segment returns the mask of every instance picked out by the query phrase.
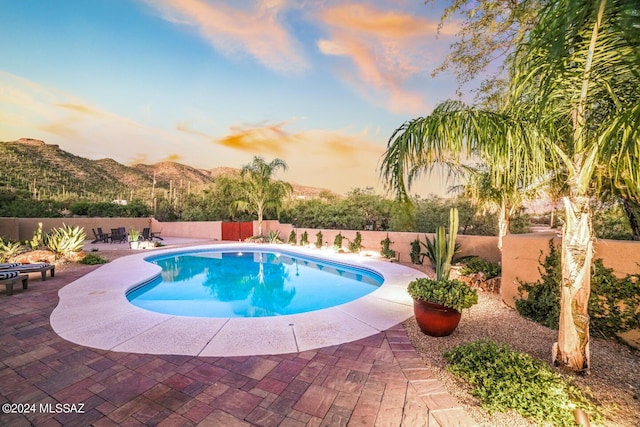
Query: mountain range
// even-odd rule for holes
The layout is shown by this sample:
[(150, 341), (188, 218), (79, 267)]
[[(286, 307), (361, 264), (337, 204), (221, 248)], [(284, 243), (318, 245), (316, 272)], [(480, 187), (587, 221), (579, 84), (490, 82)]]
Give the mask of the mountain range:
[[(152, 191), (169, 191), (177, 189), (184, 191), (197, 191), (210, 185), (221, 175), (238, 176), (240, 169), (227, 167), (219, 167), (208, 170), (194, 168), (190, 166), (174, 162), (160, 162), (152, 165), (138, 164), (127, 166), (109, 158), (94, 160), (74, 155), (61, 149), (57, 145), (47, 144), (43, 141), (29, 138), (22, 138), (16, 141), (0, 142), (0, 189), (29, 194), (38, 198), (64, 197), (73, 195), (97, 200), (102, 199), (111, 199), (148, 198)], [(329, 190), (290, 183), (294, 190), (294, 197), (314, 198)]]

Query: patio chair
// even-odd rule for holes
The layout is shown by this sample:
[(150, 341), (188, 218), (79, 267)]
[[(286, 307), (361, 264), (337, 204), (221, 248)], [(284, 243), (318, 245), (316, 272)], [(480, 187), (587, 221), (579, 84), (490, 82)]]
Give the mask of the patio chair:
[(24, 274), (19, 274), (19, 272), (13, 271), (0, 271), (0, 284), (5, 285), (6, 290), (6, 294), (9, 296), (13, 295), (13, 287), (18, 281), (22, 281), (22, 285), (24, 290), (28, 289), (28, 275)]
[(18, 263), (0, 264), (0, 273), (7, 272), (16, 272), (20, 274), (25, 273), (34, 273), (38, 272), (41, 273), (42, 280), (45, 281), (46, 279), (46, 272), (49, 271), (51, 277), (55, 277), (55, 265), (44, 262), (42, 263), (36, 263), (26, 264)]
[(110, 242), (112, 243), (119, 242), (117, 243), (122, 243), (126, 242), (127, 238), (126, 234), (123, 230), (125, 229), (123, 228), (112, 228), (111, 231), (110, 238)]
[(141, 235), (144, 240), (152, 241), (153, 238), (160, 240), (163, 240), (163, 238), (159, 236), (161, 232), (151, 232), (149, 227), (145, 227), (147, 228), (143, 228)]
[(91, 242), (92, 244), (100, 242), (106, 243), (109, 241), (109, 237), (110, 237), (108, 233), (103, 233), (100, 227), (96, 233), (96, 230), (92, 228), (92, 231), (94, 236), (94, 240)]

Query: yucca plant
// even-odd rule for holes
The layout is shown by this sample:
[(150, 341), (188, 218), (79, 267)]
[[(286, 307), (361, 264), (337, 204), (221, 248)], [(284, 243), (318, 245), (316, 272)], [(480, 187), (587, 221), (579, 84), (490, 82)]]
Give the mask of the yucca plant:
[(45, 246), (44, 237), (44, 235), (42, 229), (42, 222), (38, 222), (38, 229), (34, 231), (33, 238), (29, 241), (26, 242), (27, 246), (29, 246), (32, 250), (36, 250), (41, 248)]
[(282, 241), (279, 236), (279, 234), (280, 232), (276, 230), (272, 230), (270, 231), (269, 231), (267, 236), (266, 239), (268, 243), (282, 243)]
[(62, 226), (51, 230), (46, 239), (47, 247), (58, 257), (65, 256), (72, 253), (81, 251), (86, 237), (83, 227), (75, 226), (71, 227), (64, 224)]
[(139, 230), (135, 228), (131, 228), (128, 233), (128, 238), (129, 242), (137, 242), (139, 239), (141, 235), (141, 234)]

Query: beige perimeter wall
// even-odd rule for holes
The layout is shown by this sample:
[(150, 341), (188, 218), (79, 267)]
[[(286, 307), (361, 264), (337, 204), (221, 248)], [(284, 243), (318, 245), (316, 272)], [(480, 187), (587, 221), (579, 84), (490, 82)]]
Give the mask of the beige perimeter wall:
[[(558, 248), (561, 244), (561, 239), (555, 234), (541, 234), (513, 235), (506, 236), (503, 242), (501, 295), (504, 302), (513, 307), (519, 295), (518, 291), (519, 281), (530, 282), (535, 282), (540, 279), (540, 263), (549, 252), (549, 243), (551, 239)], [(620, 277), (630, 274), (638, 274), (640, 270), (640, 242), (628, 241), (602, 240), (595, 240), (594, 247), (595, 252), (594, 259), (602, 259), (605, 267), (613, 269), (615, 274)]]
[[(381, 243), (388, 235), (392, 243), (389, 247), (397, 252), (400, 262), (410, 262), (411, 242), (418, 238), (424, 243), (427, 235), (432, 240), (435, 234), (430, 233), (400, 232), (372, 231), (360, 231), (364, 250), (380, 253)], [(477, 236), (459, 235), (457, 240), (461, 245), (461, 250), (457, 256), (462, 257), (470, 255), (480, 256), (494, 262), (500, 262), (500, 253), (497, 247), (497, 236)], [(322, 231), (322, 240), (328, 247), (332, 247), (336, 235), (341, 233), (343, 237), (343, 247), (347, 247), (348, 243), (347, 239), (352, 240), (356, 237), (357, 230), (343, 230), (295, 228), (298, 243), (302, 234), (306, 231), (308, 235), (308, 239), (311, 244), (316, 243), (316, 234)], [(293, 228), (290, 224), (281, 224), (277, 221), (263, 221), (263, 233), (266, 234), (270, 231), (278, 231), (280, 238), (286, 242)], [(254, 222), (254, 230), (257, 230), (257, 226)]]
[[(461, 245), (460, 257), (471, 255), (480, 256), (491, 261), (502, 263), (502, 276), (501, 295), (506, 304), (513, 306), (518, 294), (518, 280), (535, 283), (540, 277), (538, 261), (548, 254), (549, 239), (553, 239), (558, 246), (561, 242), (555, 233), (548, 234), (537, 233), (524, 235), (509, 235), (504, 238), (502, 254), (497, 247), (497, 236), (476, 236), (458, 235), (458, 241)], [(100, 227), (104, 230), (119, 227), (142, 229), (148, 227), (166, 237), (189, 237), (216, 240), (222, 240), (221, 221), (185, 222), (160, 222), (152, 218), (44, 218), (40, 219), (24, 218), (0, 218), (0, 236), (6, 239), (17, 240), (30, 240), (41, 221), (44, 233), (63, 224), (84, 226), (88, 240), (93, 238), (91, 229)], [(604, 265), (622, 276), (640, 271), (640, 242), (603, 240), (596, 240), (595, 245), (595, 258), (603, 258)], [(363, 245), (365, 250), (379, 253), (382, 241), (388, 235), (392, 242), (390, 247), (397, 252), (400, 262), (410, 262), (411, 242), (417, 238), (424, 242), (427, 235), (431, 240), (434, 234), (404, 232), (361, 231)], [(340, 233), (347, 239), (355, 239), (356, 230), (340, 230), (296, 228), (298, 243), (303, 232), (307, 232), (310, 243), (315, 243), (317, 233), (321, 230), (324, 243), (331, 248), (336, 235)], [(277, 221), (263, 221), (263, 231), (265, 235), (271, 231), (278, 231), (281, 239), (287, 241), (293, 227), (289, 224), (281, 224)], [(252, 226), (256, 234), (259, 227), (256, 220)], [(342, 246), (347, 247), (346, 239)]]
[(185, 222), (160, 222), (152, 218), (125, 218), (0, 218), (0, 237), (12, 240), (30, 240), (39, 223), (43, 223), (43, 232), (47, 233), (52, 229), (65, 224), (71, 226), (76, 225), (83, 227), (89, 240), (93, 239), (92, 229), (102, 228), (106, 233), (112, 228), (124, 227), (128, 230), (134, 228), (140, 230), (149, 226), (153, 232), (161, 232), (161, 236), (174, 237), (190, 237), (217, 240), (221, 240), (221, 221)]

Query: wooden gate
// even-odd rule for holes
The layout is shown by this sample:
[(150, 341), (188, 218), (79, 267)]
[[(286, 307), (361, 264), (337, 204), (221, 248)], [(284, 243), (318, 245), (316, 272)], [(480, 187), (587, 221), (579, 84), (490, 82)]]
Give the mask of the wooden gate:
[(251, 237), (253, 234), (253, 222), (222, 222), (222, 241), (244, 241), (247, 237)]

